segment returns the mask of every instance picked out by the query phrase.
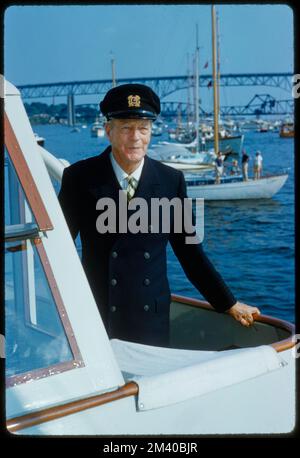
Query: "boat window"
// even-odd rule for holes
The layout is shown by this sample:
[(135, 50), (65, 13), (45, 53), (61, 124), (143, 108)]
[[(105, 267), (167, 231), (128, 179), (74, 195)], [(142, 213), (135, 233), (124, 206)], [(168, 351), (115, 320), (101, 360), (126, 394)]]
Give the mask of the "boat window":
[[(84, 364), (73, 333), (43, 242), (44, 233), (41, 228), (33, 210), (32, 199), (36, 202), (40, 195), (33, 195), (24, 192), (22, 176), (22, 170), (17, 173), (15, 167), (15, 163), (8, 148), (5, 152), (5, 276), (5, 303), (6, 367), (7, 385), (11, 386), (28, 381), (83, 366)], [(33, 181), (33, 194), (38, 191)]]
[(8, 377), (23, 373), (63, 363), (74, 359), (73, 355), (50, 288), (47, 280), (37, 248), (37, 244), (42, 242), (37, 239), (17, 240), (13, 242), (5, 242), (5, 280), (6, 356), (6, 373)]
[[(13, 129), (6, 114), (4, 115), (5, 126), (5, 146), (7, 149), (6, 156), (9, 155), (10, 160), (14, 167), (14, 169), (22, 186), (22, 189), (27, 199), (34, 217), (35, 217), (40, 230), (51, 230), (53, 227), (47, 211), (33, 179), (32, 175)], [(12, 199), (12, 205), (16, 204)], [(15, 187), (18, 187), (17, 183)]]
[(5, 158), (4, 162), (5, 176), (4, 175), (5, 183), (5, 225), (7, 226), (19, 224), (27, 222), (33, 222), (37, 224), (36, 220), (29, 206), (23, 190), (21, 186), (14, 168), (8, 153), (7, 149), (5, 147)]

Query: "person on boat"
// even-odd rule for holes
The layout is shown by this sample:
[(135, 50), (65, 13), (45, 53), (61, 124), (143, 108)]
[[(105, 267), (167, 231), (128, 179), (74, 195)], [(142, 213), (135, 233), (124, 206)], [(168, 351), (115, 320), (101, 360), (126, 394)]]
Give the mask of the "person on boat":
[(222, 155), (221, 151), (218, 151), (217, 157), (215, 161), (215, 184), (220, 184), (222, 175), (223, 175), (224, 167)]
[(262, 165), (263, 159), (260, 151), (257, 151), (255, 156), (254, 163), (254, 179), (260, 179), (262, 170)]
[(238, 161), (233, 159), (232, 164), (230, 171), (230, 175), (238, 175), (240, 173), (240, 169), (238, 165)]
[(242, 171), (243, 179), (244, 181), (248, 181), (248, 173), (249, 159), (250, 159), (248, 154), (247, 154), (245, 150), (243, 150), (242, 155)]
[[(187, 244), (185, 229), (180, 233), (174, 230), (174, 219), (170, 221), (170, 230), (154, 232), (152, 224), (147, 225), (146, 232), (134, 233), (113, 229), (101, 234), (97, 229), (99, 214), (98, 205), (100, 198), (115, 203), (118, 223), (126, 223), (131, 213), (129, 206), (132, 197), (140, 197), (150, 202), (152, 198), (170, 200), (176, 197), (182, 202), (187, 196), (186, 185), (183, 173), (147, 156), (147, 149), (150, 142), (152, 121), (160, 114), (160, 100), (150, 87), (138, 84), (125, 84), (110, 89), (100, 104), (100, 109), (107, 120), (105, 128), (110, 144), (101, 154), (75, 163), (64, 169), (59, 200), (73, 239), (80, 233), (82, 245), (82, 262), (109, 338), (116, 338), (150, 345), (169, 346), (169, 318), (171, 297), (167, 275), (166, 246), (170, 243), (188, 278), (212, 306), (219, 312), (225, 312), (245, 326), (252, 326), (254, 315), (260, 313), (258, 309), (238, 301), (204, 252), (202, 243)], [(120, 195), (128, 201), (126, 217), (120, 215), (121, 202)]]

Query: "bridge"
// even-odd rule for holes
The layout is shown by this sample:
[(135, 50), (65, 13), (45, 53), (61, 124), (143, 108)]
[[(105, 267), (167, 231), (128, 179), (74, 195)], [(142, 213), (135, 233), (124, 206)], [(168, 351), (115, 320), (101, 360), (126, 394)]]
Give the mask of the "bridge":
[[(292, 99), (281, 100), (277, 100), (269, 94), (256, 94), (246, 105), (222, 106), (220, 108), (220, 115), (223, 117), (232, 117), (239, 116), (239, 117), (267, 115), (280, 115), (293, 114), (294, 110), (294, 103)], [(162, 111), (166, 118), (174, 117), (180, 113), (182, 117), (187, 118), (190, 114), (190, 108), (187, 103), (177, 102), (162, 102)], [(212, 108), (210, 111), (204, 110), (200, 105), (200, 115), (209, 117), (213, 116)]]
[[(267, 99), (259, 102), (259, 95), (256, 95), (256, 104), (251, 101), (245, 106), (234, 106), (220, 107), (221, 115), (228, 115), (232, 116), (243, 115), (276, 114), (282, 115), (293, 113), (294, 106), (292, 96), (292, 73), (250, 73), (248, 74), (225, 74), (221, 75), (219, 85), (226, 87), (237, 87), (250, 86), (279, 88), (287, 92), (287, 98), (284, 100), (277, 100), (267, 94)], [(18, 86), (23, 99), (67, 97), (69, 123), (73, 125), (75, 117), (75, 109), (74, 96), (100, 95), (105, 94), (112, 86), (112, 82), (110, 78), (105, 80), (95, 80), (51, 83), (23, 85)], [(179, 102), (170, 102), (163, 100), (167, 97), (181, 90), (186, 90), (190, 87), (195, 85), (192, 77), (186, 76), (149, 77), (127, 78), (121, 78), (117, 80), (117, 84), (136, 83), (146, 84), (151, 87), (159, 96), (162, 102), (162, 116), (174, 116), (180, 108), (184, 117), (187, 108), (186, 104)], [(199, 87), (207, 88), (212, 86), (212, 75), (201, 75), (199, 78)]]

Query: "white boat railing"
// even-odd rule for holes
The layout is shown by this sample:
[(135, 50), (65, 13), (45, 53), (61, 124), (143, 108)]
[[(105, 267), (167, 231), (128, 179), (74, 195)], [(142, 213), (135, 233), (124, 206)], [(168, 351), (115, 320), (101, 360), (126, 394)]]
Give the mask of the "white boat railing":
[(67, 160), (63, 159), (59, 159), (57, 158), (51, 153), (44, 148), (39, 145), (38, 146), (39, 150), (43, 159), (49, 174), (54, 179), (60, 183), (61, 183), (63, 172), (64, 169), (70, 165), (70, 164)]

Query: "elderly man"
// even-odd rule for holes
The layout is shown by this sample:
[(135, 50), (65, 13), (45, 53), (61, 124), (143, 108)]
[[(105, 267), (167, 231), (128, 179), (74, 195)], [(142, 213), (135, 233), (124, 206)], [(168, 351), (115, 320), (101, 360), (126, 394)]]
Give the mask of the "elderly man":
[(130, 199), (139, 197), (150, 203), (152, 198), (160, 199), (165, 198), (170, 200), (176, 197), (182, 201), (187, 197), (184, 177), (182, 173), (148, 157), (146, 153), (150, 142), (152, 121), (160, 114), (160, 99), (148, 86), (137, 84), (127, 84), (110, 89), (100, 104), (100, 109), (107, 119), (105, 130), (111, 145), (102, 154), (76, 163), (65, 169), (59, 199), (74, 240), (79, 232), (82, 243), (82, 262), (109, 337), (122, 339), (150, 345), (168, 346), (169, 331), (170, 290), (167, 277), (166, 254), (166, 245), (170, 243), (188, 278), (193, 284), (213, 306), (218, 312), (227, 312), (243, 325), (250, 326), (253, 322), (253, 314), (260, 313), (258, 309), (238, 302), (219, 274), (204, 253), (201, 243), (187, 245), (185, 235), (174, 230), (174, 218), (170, 217), (170, 231), (153, 231), (150, 223), (147, 232), (134, 233), (113, 230), (103, 233), (97, 229), (97, 221), (99, 217), (99, 199), (107, 198), (120, 208), (120, 193), (127, 193), (128, 201), (128, 217), (130, 217)]

